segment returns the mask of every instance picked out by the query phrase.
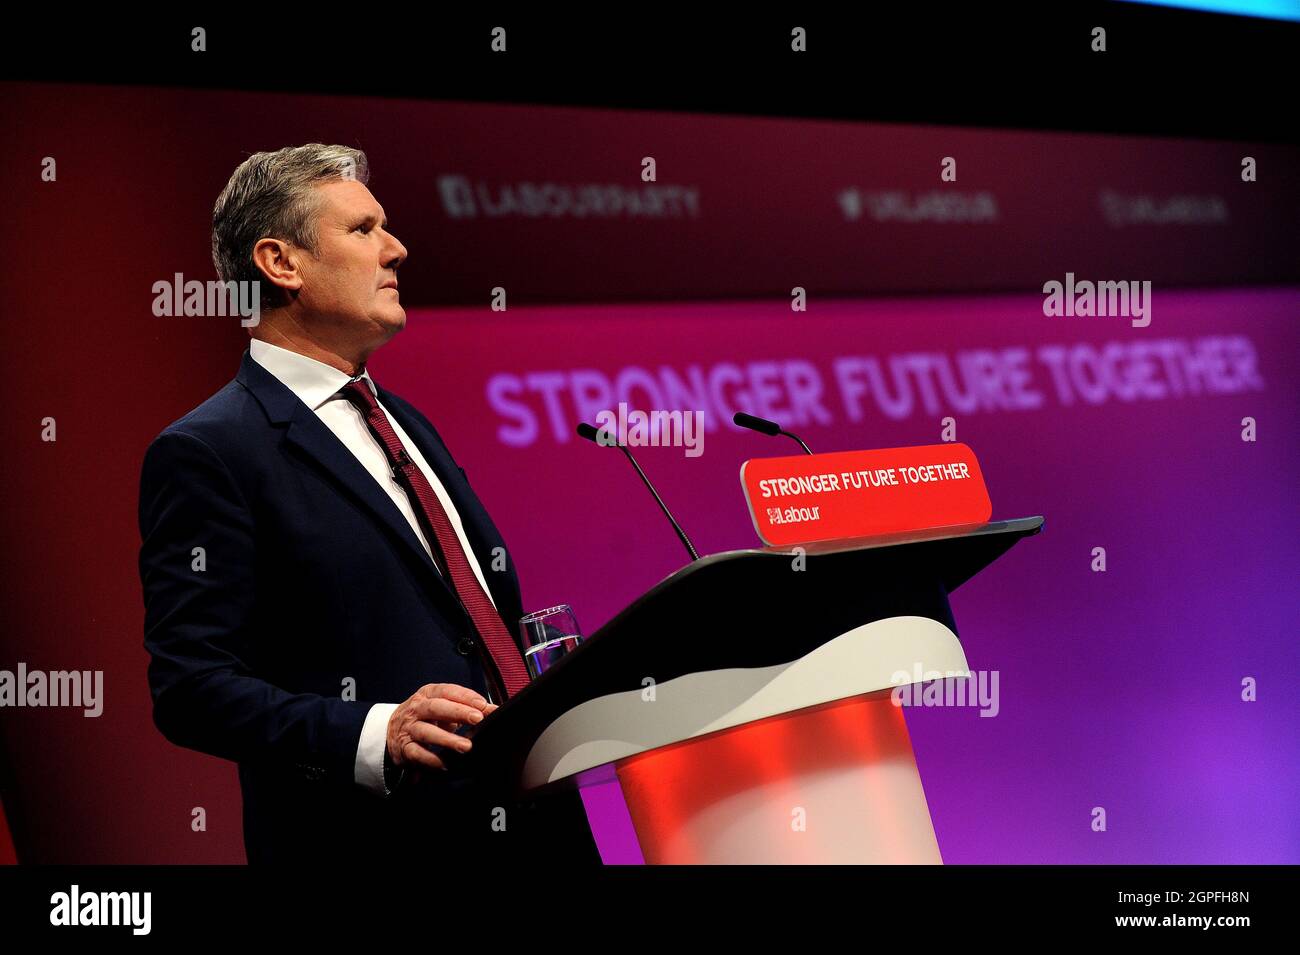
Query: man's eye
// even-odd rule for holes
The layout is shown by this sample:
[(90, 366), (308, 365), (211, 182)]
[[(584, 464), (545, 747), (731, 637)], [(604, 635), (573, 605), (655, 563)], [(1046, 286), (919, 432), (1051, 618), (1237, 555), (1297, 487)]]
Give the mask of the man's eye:
[(367, 233), (370, 229), (370, 227), (366, 222), (356, 227), (355, 231), (359, 231), (363, 233)]

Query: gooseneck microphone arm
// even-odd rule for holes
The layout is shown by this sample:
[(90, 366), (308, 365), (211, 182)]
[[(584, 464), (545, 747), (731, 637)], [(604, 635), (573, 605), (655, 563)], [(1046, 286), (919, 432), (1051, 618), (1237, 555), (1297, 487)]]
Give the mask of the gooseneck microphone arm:
[[(613, 445), (619, 448), (633, 465), (641, 479), (656, 501), (687, 551), (692, 561), (698, 560), (699, 556), (688, 537), (677, 522), (660, 496), (630, 451), (622, 443)], [(577, 426), (576, 431), (579, 436), (595, 443), (599, 446), (606, 446), (599, 440), (597, 428), (589, 424), (583, 423)]]
[(733, 417), (733, 422), (737, 425), (761, 433), (774, 436), (781, 435), (788, 437), (798, 442), (805, 452), (810, 455), (814, 454), (800, 437), (782, 429), (776, 422), (738, 411)]

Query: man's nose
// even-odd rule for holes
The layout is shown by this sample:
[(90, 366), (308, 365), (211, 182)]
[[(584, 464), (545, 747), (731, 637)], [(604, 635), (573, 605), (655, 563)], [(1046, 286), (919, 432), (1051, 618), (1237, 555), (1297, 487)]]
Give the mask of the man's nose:
[(403, 263), (407, 256), (408, 252), (404, 245), (394, 237), (389, 235), (390, 243), (383, 251), (383, 260), (386, 267), (395, 269)]

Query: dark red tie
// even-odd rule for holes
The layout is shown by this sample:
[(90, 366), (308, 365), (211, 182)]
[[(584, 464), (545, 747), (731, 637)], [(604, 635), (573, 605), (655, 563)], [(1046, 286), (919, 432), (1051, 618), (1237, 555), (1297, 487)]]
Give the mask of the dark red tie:
[(503, 685), (507, 698), (529, 683), (529, 677), (520, 652), (471, 567), (459, 539), (438, 497), (418, 465), (412, 460), (365, 380), (357, 378), (340, 390), (361, 411), (371, 431), (383, 447), (392, 467), (425, 520), (426, 532), (431, 528), (436, 539), (435, 551), (441, 551), (442, 565), (489, 652), (496, 671), (498, 686)]

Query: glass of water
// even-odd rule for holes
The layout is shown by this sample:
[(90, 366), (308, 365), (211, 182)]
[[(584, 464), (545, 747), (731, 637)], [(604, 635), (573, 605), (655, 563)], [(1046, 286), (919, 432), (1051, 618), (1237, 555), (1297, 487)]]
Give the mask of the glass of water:
[(578, 646), (584, 638), (572, 610), (568, 605), (559, 605), (529, 614), (521, 618), (520, 625), (525, 649), (524, 656), (531, 679), (535, 679), (548, 669), (553, 663)]

